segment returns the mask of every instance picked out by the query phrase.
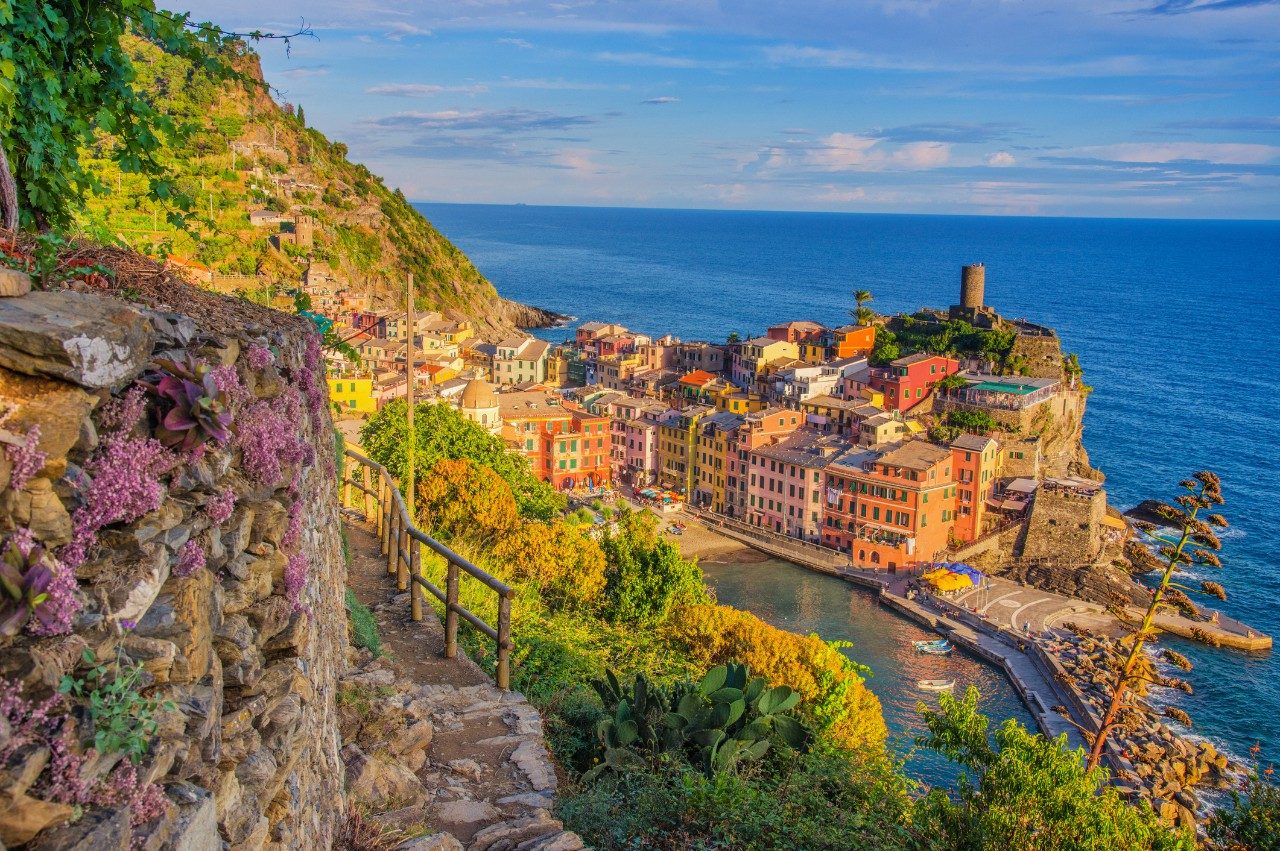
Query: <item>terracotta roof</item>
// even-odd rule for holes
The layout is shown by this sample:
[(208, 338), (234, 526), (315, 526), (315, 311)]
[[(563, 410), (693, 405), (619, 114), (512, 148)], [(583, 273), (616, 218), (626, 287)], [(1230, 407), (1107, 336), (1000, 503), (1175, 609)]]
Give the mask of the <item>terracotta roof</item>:
[(916, 470), (927, 470), (950, 457), (950, 449), (922, 440), (909, 440), (886, 452), (878, 459), (878, 463), (890, 466)]
[(689, 373), (679, 379), (679, 383), (699, 387), (717, 378), (713, 373), (699, 369)]

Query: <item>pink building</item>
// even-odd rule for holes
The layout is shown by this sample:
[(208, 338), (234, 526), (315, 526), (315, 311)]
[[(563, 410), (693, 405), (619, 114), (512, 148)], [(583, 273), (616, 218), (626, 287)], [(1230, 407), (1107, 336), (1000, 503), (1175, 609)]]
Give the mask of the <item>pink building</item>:
[(850, 446), (846, 440), (805, 428), (797, 431), (783, 440), (754, 449), (749, 453), (747, 522), (776, 532), (814, 542), (820, 541), (823, 515), (822, 490), (825, 467)]
[(634, 486), (646, 486), (655, 481), (659, 465), (658, 456), (658, 417), (667, 411), (666, 406), (642, 399), (624, 398), (614, 404), (612, 423), (613, 451), (611, 455), (615, 481), (628, 483)]

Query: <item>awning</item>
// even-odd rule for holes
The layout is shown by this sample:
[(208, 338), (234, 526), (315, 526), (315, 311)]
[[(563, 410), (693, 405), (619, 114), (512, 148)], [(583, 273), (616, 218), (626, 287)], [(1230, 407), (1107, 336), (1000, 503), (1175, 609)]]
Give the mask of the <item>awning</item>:
[(949, 572), (945, 572), (944, 575), (932, 579), (931, 581), (939, 591), (949, 592), (963, 589), (973, 587), (973, 581), (966, 575)]

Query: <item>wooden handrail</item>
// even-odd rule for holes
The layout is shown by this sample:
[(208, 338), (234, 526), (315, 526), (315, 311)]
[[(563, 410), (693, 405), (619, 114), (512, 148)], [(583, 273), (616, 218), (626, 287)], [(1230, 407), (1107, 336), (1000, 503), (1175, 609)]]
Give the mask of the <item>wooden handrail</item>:
[[(353, 490), (362, 494), (361, 507), (366, 519), (375, 522), (381, 551), (387, 558), (387, 573), (396, 577), (399, 591), (409, 591), (412, 620), (421, 621), (424, 593), (429, 593), (445, 606), (445, 658), (456, 658), (459, 616), (496, 643), (497, 657), (496, 684), (504, 690), (510, 688), (510, 656), (514, 646), (511, 636), (511, 602), (514, 596), (512, 588), (418, 529), (409, 515), (401, 492), (385, 467), (348, 448), (343, 454), (361, 467), (358, 482), (349, 470), (342, 479), (344, 505), (351, 505)], [(498, 595), (498, 616), (496, 629), (459, 603), (459, 581), (462, 573), (483, 584)], [(443, 591), (421, 574), (421, 549), (423, 545), (445, 559), (447, 566), (446, 587)], [(376, 487), (372, 482), (373, 474), (377, 475)]]

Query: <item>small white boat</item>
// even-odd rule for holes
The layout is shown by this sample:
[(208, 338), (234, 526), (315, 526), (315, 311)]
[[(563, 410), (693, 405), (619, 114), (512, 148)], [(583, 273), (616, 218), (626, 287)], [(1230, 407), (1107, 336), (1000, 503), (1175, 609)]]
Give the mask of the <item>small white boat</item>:
[(944, 691), (952, 689), (955, 684), (955, 680), (938, 680), (921, 680), (917, 682), (917, 687), (922, 690), (933, 691)]
[(917, 648), (918, 652), (933, 655), (949, 655), (952, 651), (952, 646), (948, 644)]
[(930, 646), (947, 645), (950, 641), (945, 638), (938, 638), (940, 639), (922, 640), (917, 640), (912, 642), (914, 647), (918, 649)]

